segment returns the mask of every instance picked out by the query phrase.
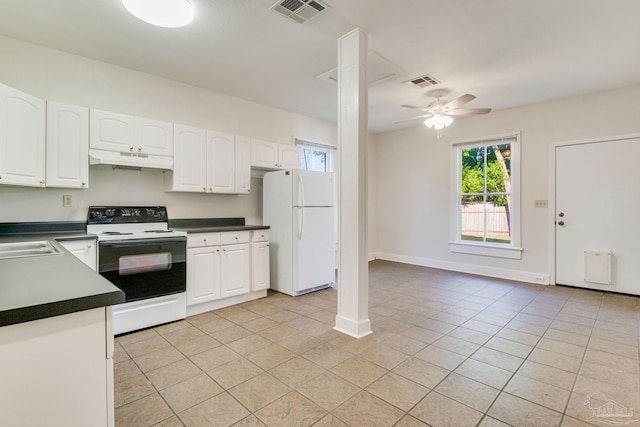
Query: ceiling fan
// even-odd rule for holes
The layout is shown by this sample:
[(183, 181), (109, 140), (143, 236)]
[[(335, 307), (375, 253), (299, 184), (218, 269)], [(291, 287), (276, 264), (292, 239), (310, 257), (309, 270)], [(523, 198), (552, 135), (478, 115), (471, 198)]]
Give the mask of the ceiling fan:
[(426, 112), (425, 114), (401, 121), (396, 123), (425, 118), (424, 124), (428, 127), (440, 130), (454, 122), (452, 116), (466, 116), (471, 115), (486, 114), (490, 112), (491, 108), (458, 108), (476, 98), (474, 95), (468, 94), (463, 95), (451, 101), (444, 101), (441, 98), (450, 92), (446, 89), (440, 89), (431, 91), (427, 94), (438, 99), (425, 107), (409, 105), (400, 105), (403, 107)]

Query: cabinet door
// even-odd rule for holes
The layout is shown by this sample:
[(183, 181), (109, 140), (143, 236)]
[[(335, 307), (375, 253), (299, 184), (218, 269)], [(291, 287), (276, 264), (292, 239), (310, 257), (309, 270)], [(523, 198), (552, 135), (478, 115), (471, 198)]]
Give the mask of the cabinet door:
[(44, 186), (45, 182), (45, 101), (24, 93), (5, 85), (0, 84), (0, 183), (5, 184), (31, 186)]
[(206, 145), (206, 133), (204, 129), (189, 127), (181, 125), (174, 125), (174, 167), (173, 174), (166, 174), (171, 180), (170, 190), (175, 191), (198, 192), (207, 192), (207, 168)]
[(266, 141), (253, 139), (251, 142), (251, 166), (256, 167), (268, 168), (272, 169), (277, 168), (278, 160), (278, 144)]
[(88, 188), (88, 164), (88, 108), (47, 101), (46, 158), (46, 186), (51, 187), (80, 188)]
[(207, 131), (207, 151), (208, 167), (207, 172), (208, 192), (219, 193), (231, 193), (235, 192), (235, 141), (233, 135), (219, 132)]
[(78, 240), (76, 241), (65, 241), (59, 242), (62, 246), (87, 265), (95, 271), (97, 271), (97, 257), (96, 240)]
[(269, 289), (270, 285), (269, 254), (269, 243), (264, 241), (262, 241), (253, 243), (252, 254), (252, 281), (251, 290), (254, 291)]
[(173, 123), (137, 117), (135, 119), (135, 143), (136, 149), (139, 153), (164, 156), (173, 156), (174, 142)]
[(90, 109), (90, 148), (118, 152), (134, 152), (134, 116), (93, 109)]
[(223, 246), (222, 245), (221, 260), (221, 295), (223, 298), (248, 293), (250, 288), (249, 277), (250, 268), (249, 243)]
[(239, 194), (246, 194), (250, 193), (251, 163), (251, 146), (249, 138), (245, 137), (235, 136), (235, 192)]
[(300, 169), (300, 154), (299, 150), (296, 146), (290, 145), (286, 145), (282, 144), (278, 146), (279, 152), (279, 168), (284, 169)]
[(221, 256), (219, 245), (214, 247), (209, 247), (190, 249), (187, 250), (187, 305), (192, 305), (220, 298)]

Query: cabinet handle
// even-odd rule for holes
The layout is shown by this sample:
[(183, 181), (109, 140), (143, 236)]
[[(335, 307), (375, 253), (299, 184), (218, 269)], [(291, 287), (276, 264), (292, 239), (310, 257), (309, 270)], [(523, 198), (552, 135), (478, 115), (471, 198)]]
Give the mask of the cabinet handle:
[(134, 148), (132, 145), (130, 148), (130, 152), (133, 152)]
[(83, 186), (86, 186), (86, 182), (82, 182), (81, 185), (81, 186), (85, 187)]
[(0, 174), (0, 179), (1, 181), (2, 177)]
[(209, 191), (210, 192), (212, 192), (212, 188), (210, 186)]
[(203, 241), (206, 245), (207, 240), (205, 237), (203, 240)]
[(142, 152), (142, 148), (140, 147), (138, 147), (138, 152)]
[(206, 192), (206, 187), (201, 188), (204, 189), (202, 190)]
[(247, 193), (250, 193), (250, 189), (247, 189)]
[(40, 183), (41, 186), (45, 186), (45, 181), (43, 180), (41, 180)]

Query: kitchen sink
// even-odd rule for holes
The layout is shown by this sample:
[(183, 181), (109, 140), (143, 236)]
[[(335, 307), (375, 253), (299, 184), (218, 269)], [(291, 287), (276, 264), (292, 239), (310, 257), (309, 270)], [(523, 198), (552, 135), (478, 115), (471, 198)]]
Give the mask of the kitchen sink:
[(48, 241), (31, 241), (28, 242), (0, 243), (0, 259), (7, 259), (25, 257), (56, 255), (62, 254), (63, 250), (58, 246), (52, 242)]

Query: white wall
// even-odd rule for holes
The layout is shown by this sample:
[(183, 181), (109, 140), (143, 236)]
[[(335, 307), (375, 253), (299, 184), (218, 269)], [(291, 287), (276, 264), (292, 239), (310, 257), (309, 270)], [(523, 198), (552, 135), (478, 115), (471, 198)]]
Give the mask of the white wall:
[[(166, 79), (0, 36), (0, 82), (40, 98), (163, 120), (287, 144), (292, 143), (292, 137), (337, 145), (337, 128), (335, 124), (322, 121)], [(215, 195), (183, 193), (164, 193), (162, 171), (133, 171), (113, 170), (106, 166), (91, 166), (90, 171), (90, 188), (86, 190), (66, 190), (0, 186), (0, 222), (85, 220), (88, 205), (145, 204), (167, 205), (171, 218), (246, 216), (248, 223), (262, 223), (262, 202), (261, 179), (253, 178), (251, 195)], [(62, 208), (62, 194), (72, 194), (75, 206), (69, 208)]]
[[(640, 132), (640, 86), (626, 88), (524, 107), (493, 112), (488, 115), (457, 119), (450, 127), (444, 130), (442, 139), (436, 139), (436, 132), (421, 125), (414, 128), (377, 135), (377, 225), (377, 245), (374, 252), (378, 257), (429, 266), (508, 278), (533, 281), (536, 276), (549, 274), (549, 245), (553, 242), (548, 230), (552, 214), (546, 209), (534, 209), (534, 200), (549, 198), (551, 146), (556, 142), (634, 133)], [(448, 250), (450, 217), (451, 164), (450, 160), (451, 142), (474, 139), (520, 130), (522, 147), (521, 166), (521, 242), (524, 249), (521, 260), (513, 260), (452, 253)]]

